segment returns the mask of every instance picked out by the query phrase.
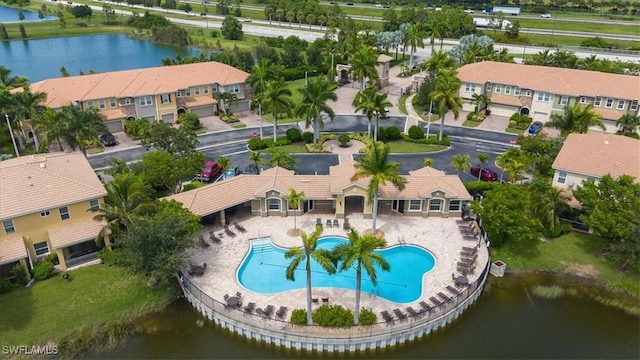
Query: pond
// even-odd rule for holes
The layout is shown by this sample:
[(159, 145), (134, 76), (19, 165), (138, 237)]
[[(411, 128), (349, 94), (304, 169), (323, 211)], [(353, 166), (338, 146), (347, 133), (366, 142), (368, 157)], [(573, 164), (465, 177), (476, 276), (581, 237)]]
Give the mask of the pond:
[(0, 6), (0, 23), (14, 23), (23, 22), (21, 23), (30, 22), (50, 20), (55, 20), (59, 19), (55, 16), (47, 15), (41, 20), (38, 16), (38, 12), (22, 9), (22, 12), (25, 18), (21, 21), (19, 18), (19, 9), (12, 8), (4, 6)]

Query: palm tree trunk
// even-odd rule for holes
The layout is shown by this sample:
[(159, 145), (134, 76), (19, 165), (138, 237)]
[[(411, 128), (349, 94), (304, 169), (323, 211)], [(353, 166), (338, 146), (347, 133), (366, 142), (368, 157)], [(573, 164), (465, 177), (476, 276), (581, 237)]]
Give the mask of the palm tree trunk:
[(356, 326), (359, 325), (360, 310), (360, 306), (361, 284), (361, 271), (360, 266), (357, 271), (356, 282), (356, 293), (355, 304), (354, 319), (354, 323)]
[(376, 224), (378, 209), (378, 189), (375, 189), (375, 192), (373, 200), (372, 219), (372, 228), (371, 232), (374, 236), (376, 233)]
[(317, 145), (317, 143), (319, 135), (318, 123), (317, 119), (314, 119), (314, 145)]
[(37, 153), (39, 149), (39, 142), (38, 137), (31, 123), (29, 123), (29, 127), (31, 132), (33, 136), (35, 149)]
[(296, 221), (297, 217), (297, 208), (294, 213), (294, 230), (297, 230), (297, 225)]
[(274, 115), (273, 118), (273, 136), (274, 144), (277, 140), (277, 115), (275, 111), (273, 114)]
[(367, 137), (370, 138), (371, 136), (371, 119), (370, 118), (368, 122), (368, 126)]
[(443, 112), (440, 125), (439, 134), (439, 135), (438, 139), (441, 141), (443, 137), (443, 130), (445, 118), (446, 112), (446, 110), (443, 110)]
[(440, 38), (440, 49), (442, 52), (443, 46), (443, 38), (444, 37)]
[(376, 116), (376, 121), (374, 129), (374, 142), (377, 142), (378, 137), (379, 121), (379, 116)]
[(308, 326), (313, 324), (312, 313), (312, 298), (311, 277), (310, 260), (308, 255), (307, 258), (306, 270), (307, 284), (307, 322)]
[(410, 70), (408, 71), (412, 71), (413, 65), (413, 59), (414, 49), (412, 48), (410, 52), (410, 57), (409, 68)]

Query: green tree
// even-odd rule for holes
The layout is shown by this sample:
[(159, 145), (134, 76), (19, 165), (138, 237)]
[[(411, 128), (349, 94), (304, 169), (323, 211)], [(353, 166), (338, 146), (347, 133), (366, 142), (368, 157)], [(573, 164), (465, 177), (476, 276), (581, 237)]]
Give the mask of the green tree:
[(286, 270), (286, 278), (291, 281), (295, 281), (295, 273), (298, 269), (300, 263), (305, 262), (307, 305), (307, 325), (313, 325), (312, 314), (311, 269), (311, 259), (315, 260), (327, 273), (331, 274), (335, 273), (335, 266), (333, 262), (333, 258), (331, 252), (325, 249), (321, 249), (317, 248), (317, 243), (318, 239), (322, 233), (323, 227), (316, 227), (315, 231), (311, 235), (301, 230), (301, 238), (303, 243), (303, 247), (294, 247), (288, 250), (285, 254), (285, 259), (292, 259)]
[(61, 140), (64, 135), (66, 126), (63, 112), (55, 111), (49, 108), (48, 108), (33, 119), (41, 136), (38, 151), (48, 151), (50, 144), (54, 141), (58, 144), (60, 151), (64, 151)]
[(373, 203), (372, 216), (372, 226), (371, 233), (375, 235), (377, 230), (376, 224), (378, 209), (378, 195), (380, 186), (386, 185), (387, 181), (391, 182), (397, 189), (403, 190), (405, 186), (405, 178), (399, 174), (400, 163), (389, 161), (388, 157), (390, 150), (388, 146), (381, 142), (375, 142), (368, 147), (365, 155), (358, 160), (355, 165), (355, 172), (350, 181), (355, 181), (362, 178), (369, 178), (368, 193), (368, 201)]
[(204, 155), (200, 152), (195, 152), (178, 157), (176, 157), (165, 151), (152, 150), (143, 154), (139, 163), (140, 169), (140, 173), (148, 184), (157, 189), (172, 190), (177, 191), (183, 180), (191, 178), (200, 171), (201, 167), (205, 160)]
[(517, 181), (520, 176), (524, 174), (525, 170), (525, 163), (518, 159), (512, 159), (504, 164), (504, 169), (508, 174), (509, 181), (512, 185)]
[(327, 115), (332, 120), (335, 115), (335, 111), (326, 103), (330, 100), (337, 101), (337, 96), (335, 93), (336, 86), (325, 78), (319, 77), (310, 79), (305, 87), (299, 90), (302, 95), (302, 102), (296, 109), (295, 114), (302, 117), (305, 121), (307, 129), (312, 123), (314, 130), (314, 144), (317, 144), (320, 129), (324, 127), (323, 119), (323, 115)]
[(556, 128), (561, 131), (561, 136), (565, 137), (571, 133), (587, 133), (590, 127), (595, 126), (599, 127), (604, 131), (606, 128), (603, 123), (600, 115), (592, 110), (594, 104), (589, 104), (585, 106), (578, 104), (571, 106), (565, 106), (564, 109), (563, 114), (552, 114), (550, 121), (545, 124), (545, 126)]
[(4, 65), (0, 65), (0, 90), (18, 88), (27, 86), (29, 82), (26, 77), (18, 76), (10, 76), (12, 71)]
[(423, 166), (428, 167), (432, 167), (434, 166), (434, 162), (432, 158), (424, 158), (423, 161)]
[(404, 31), (405, 39), (405, 46), (408, 46), (410, 49), (410, 56), (409, 67), (413, 68), (413, 56), (417, 48), (424, 48), (424, 39), (425, 35), (418, 23), (410, 24), (408, 28)]
[(19, 21), (23, 21), (25, 19), (25, 15), (23, 14), (22, 10), (18, 10), (18, 17)]
[(28, 87), (24, 87), (22, 91), (15, 92), (11, 97), (10, 104), (12, 115), (16, 123), (14, 127), (14, 131), (20, 128), (19, 124), (20, 120), (29, 125), (30, 131), (32, 133), (35, 146), (37, 150), (39, 146), (37, 130), (34, 126), (36, 123), (35, 119), (43, 112), (45, 108), (44, 104), (47, 98), (47, 94), (43, 92), (32, 93)]
[(222, 109), (225, 115), (229, 116), (230, 107), (233, 105), (238, 103), (238, 100), (236, 94), (229, 92), (222, 92), (217, 95), (218, 102), (219, 101), (222, 106)]
[(248, 80), (252, 87), (254, 96), (258, 96), (264, 92), (267, 87), (267, 83), (275, 78), (275, 75), (272, 68), (272, 63), (266, 58), (260, 58), (257, 64), (255, 64), (250, 75)]
[(72, 105), (68, 105), (61, 108), (61, 112), (64, 114), (66, 126), (63, 137), (69, 146), (74, 150), (77, 148), (86, 156), (86, 147), (89, 142), (99, 142), (99, 135), (109, 131), (103, 123), (104, 117), (95, 109), (81, 109)]
[(450, 166), (457, 170), (459, 176), (461, 171), (465, 171), (470, 168), (470, 155), (466, 154), (454, 154)]
[(489, 97), (484, 94), (480, 94), (474, 93), (472, 96), (471, 104), (475, 104), (475, 114), (479, 114), (481, 110), (487, 109), (491, 104), (491, 101)]
[(250, 151), (249, 154), (249, 160), (251, 161), (256, 173), (260, 170), (260, 165), (264, 163), (264, 158), (263, 158), (261, 153), (256, 151)]
[(154, 122), (151, 126), (149, 131), (145, 133), (140, 143), (147, 149), (153, 148), (158, 150), (165, 151), (173, 156), (180, 156), (194, 152), (198, 142), (197, 136), (193, 130), (186, 128), (176, 128), (167, 122)]
[(268, 163), (270, 167), (276, 167), (276, 166), (291, 170), (294, 170), (296, 166), (296, 158), (291, 154), (283, 150), (279, 147), (275, 146), (269, 149), (270, 157)]
[(242, 29), (242, 25), (239, 20), (235, 16), (227, 15), (224, 19), (222, 23), (221, 32), (224, 38), (228, 40), (242, 40), (244, 33)]
[(230, 158), (226, 156), (219, 156), (217, 162), (223, 172), (230, 168), (232, 163)]
[(368, 136), (371, 136), (371, 122), (374, 117), (376, 121), (374, 131), (374, 141), (377, 141), (377, 138), (379, 126), (379, 120), (381, 115), (386, 113), (386, 108), (392, 106), (392, 103), (387, 100), (387, 93), (379, 94), (376, 87), (377, 86), (374, 85), (367, 87), (363, 93), (358, 93), (354, 98), (353, 104), (356, 108), (355, 111), (361, 111), (366, 115), (369, 120), (368, 129)]
[(520, 146), (520, 152), (523, 158), (527, 159), (527, 163), (532, 165), (533, 172), (546, 177), (553, 177), (554, 171), (552, 168), (552, 164), (563, 145), (563, 139), (559, 137), (550, 138), (546, 133), (541, 132), (537, 134), (528, 136), (522, 135), (518, 137), (517, 142)]
[(443, 136), (444, 121), (446, 114), (450, 109), (453, 113), (456, 120), (459, 115), (459, 110), (462, 105), (462, 99), (458, 96), (461, 83), (457, 76), (457, 70), (451, 68), (449, 69), (442, 69), (438, 74), (436, 78), (435, 90), (430, 95), (436, 104), (441, 116), (441, 121), (438, 140), (442, 140)]
[(337, 261), (341, 263), (339, 271), (344, 271), (355, 267), (356, 271), (356, 289), (354, 316), (354, 324), (359, 326), (360, 320), (360, 299), (362, 280), (362, 270), (364, 269), (369, 277), (373, 285), (377, 286), (377, 274), (376, 267), (388, 272), (391, 268), (389, 264), (381, 253), (374, 251), (386, 246), (386, 240), (371, 234), (360, 235), (353, 227), (348, 234), (348, 243), (343, 243), (336, 245), (332, 252)]
[(300, 207), (301, 202), (305, 201), (305, 196), (304, 192), (297, 192), (293, 187), (289, 187), (289, 192), (286, 198), (288, 203), (288, 208), (293, 209), (295, 210), (294, 215), (294, 231), (297, 230), (296, 222), (297, 212)]
[(640, 126), (640, 116), (636, 115), (628, 114), (624, 114), (615, 122), (620, 132), (626, 136), (630, 136), (637, 133), (637, 131)]
[(259, 98), (265, 112), (270, 112), (273, 118), (273, 138), (275, 142), (277, 138), (277, 123), (279, 114), (284, 114), (288, 116), (292, 116), (294, 107), (294, 104), (291, 98), (292, 94), (291, 90), (287, 88), (285, 82), (281, 79), (277, 80), (268, 81), (264, 94)]
[(367, 83), (371, 82), (372, 83), (378, 79), (378, 73), (375, 66), (378, 64), (378, 53), (371, 47), (367, 45), (360, 45), (356, 50), (351, 59), (351, 70), (356, 78), (360, 83), (360, 93), (364, 92)]
[(441, 50), (434, 53), (427, 61), (422, 64), (422, 69), (428, 72), (432, 77), (436, 77), (439, 72), (444, 69), (453, 68), (455, 65), (455, 60), (449, 56), (447, 52)]
[[(480, 169), (482, 169), (484, 165), (488, 162), (489, 157), (488, 154), (484, 153), (478, 153), (477, 156)], [(480, 181), (481, 176), (482, 172), (480, 170), (478, 177), (478, 181)]]
[(69, 75), (69, 74), (67, 70), (64, 66), (61, 66), (59, 69), (59, 71), (61, 75), (61, 77), (68, 77)]
[(527, 188), (531, 196), (531, 209), (534, 216), (539, 220), (542, 225), (542, 231), (545, 236), (553, 238), (559, 236), (563, 230), (569, 230), (570, 226), (561, 227), (559, 213), (569, 208), (567, 204), (568, 196), (564, 193), (563, 189), (553, 187), (548, 179), (542, 178), (531, 183)]

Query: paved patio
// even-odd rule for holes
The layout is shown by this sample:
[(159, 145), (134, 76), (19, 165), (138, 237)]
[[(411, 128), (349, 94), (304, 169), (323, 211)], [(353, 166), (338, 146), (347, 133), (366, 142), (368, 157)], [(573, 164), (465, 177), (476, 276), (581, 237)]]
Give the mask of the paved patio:
[[(270, 304), (276, 307), (285, 306), (289, 308), (287, 319), (293, 309), (306, 307), (306, 289), (302, 289), (267, 295), (253, 292), (243, 287), (236, 279), (236, 272), (242, 260), (250, 248), (250, 239), (268, 237), (276, 245), (287, 248), (301, 245), (300, 238), (287, 235), (287, 231), (293, 227), (293, 217), (251, 217), (245, 209), (239, 211), (229, 220), (238, 222), (248, 231), (242, 234), (230, 226), (236, 233), (236, 237), (222, 236), (221, 243), (214, 243), (206, 249), (192, 249), (189, 254), (193, 265), (207, 264), (205, 275), (201, 277), (192, 277), (191, 281), (204, 292), (221, 303), (225, 294), (233, 295), (238, 291), (242, 292), (243, 303), (254, 302), (257, 307), (265, 307)], [(436, 259), (436, 266), (423, 277), (423, 295), (413, 303), (400, 304), (362, 292), (361, 306), (372, 309), (378, 316), (380, 311), (409, 306), (419, 309), (419, 301), (424, 301), (440, 292), (447, 294), (446, 286), (453, 285), (452, 272), (457, 274), (456, 266), (462, 246), (472, 247), (478, 243), (463, 240), (455, 219), (409, 217), (393, 213), (387, 209), (382, 209), (377, 222), (378, 229), (384, 232), (389, 247), (405, 243), (419, 245), (429, 250)], [(350, 309), (354, 307), (355, 291), (335, 288), (313, 288), (313, 297), (330, 297), (329, 304), (339, 304)], [(314, 212), (297, 217), (297, 227), (309, 233), (315, 228), (316, 218), (332, 218), (332, 214), (318, 214)], [(488, 251), (482, 243), (479, 249), (475, 274), (467, 275), (471, 284), (479, 277), (488, 258)], [(372, 220), (363, 218), (361, 213), (353, 213), (348, 216), (351, 225), (360, 232), (370, 228)], [(213, 230), (218, 237), (225, 231), (219, 226), (211, 226), (203, 229), (202, 233), (205, 239), (209, 238), (208, 233)], [(325, 228), (323, 235), (336, 235), (345, 236), (347, 232), (340, 228)], [(286, 281), (283, 270), (282, 281)]]

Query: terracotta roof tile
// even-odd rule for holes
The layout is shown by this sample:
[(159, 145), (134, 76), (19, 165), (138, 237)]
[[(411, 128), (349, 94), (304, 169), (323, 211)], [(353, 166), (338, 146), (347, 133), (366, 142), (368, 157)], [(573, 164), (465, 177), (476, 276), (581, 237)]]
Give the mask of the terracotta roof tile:
[(518, 97), (514, 96), (495, 95), (491, 95), (491, 103), (496, 104), (500, 104), (516, 106), (521, 106), (523, 105)]
[(69, 246), (89, 240), (95, 239), (106, 224), (106, 221), (97, 221), (90, 217), (77, 220), (54, 227), (48, 229), (49, 238), (53, 249), (57, 249)]
[(17, 260), (22, 259), (27, 257), (27, 251), (22, 237), (18, 237), (11, 239), (0, 241), (0, 265), (13, 262)]
[(599, 132), (590, 132), (586, 134), (570, 134), (565, 141), (560, 151), (552, 165), (553, 169), (576, 173), (599, 178), (607, 174), (615, 178), (625, 174), (635, 177), (636, 181), (640, 182), (640, 141), (629, 137)]
[(105, 189), (85, 157), (80, 153), (50, 153), (24, 156), (0, 162), (0, 219), (9, 219), (28, 214), (53, 209), (75, 203), (103, 197), (107, 193)]

